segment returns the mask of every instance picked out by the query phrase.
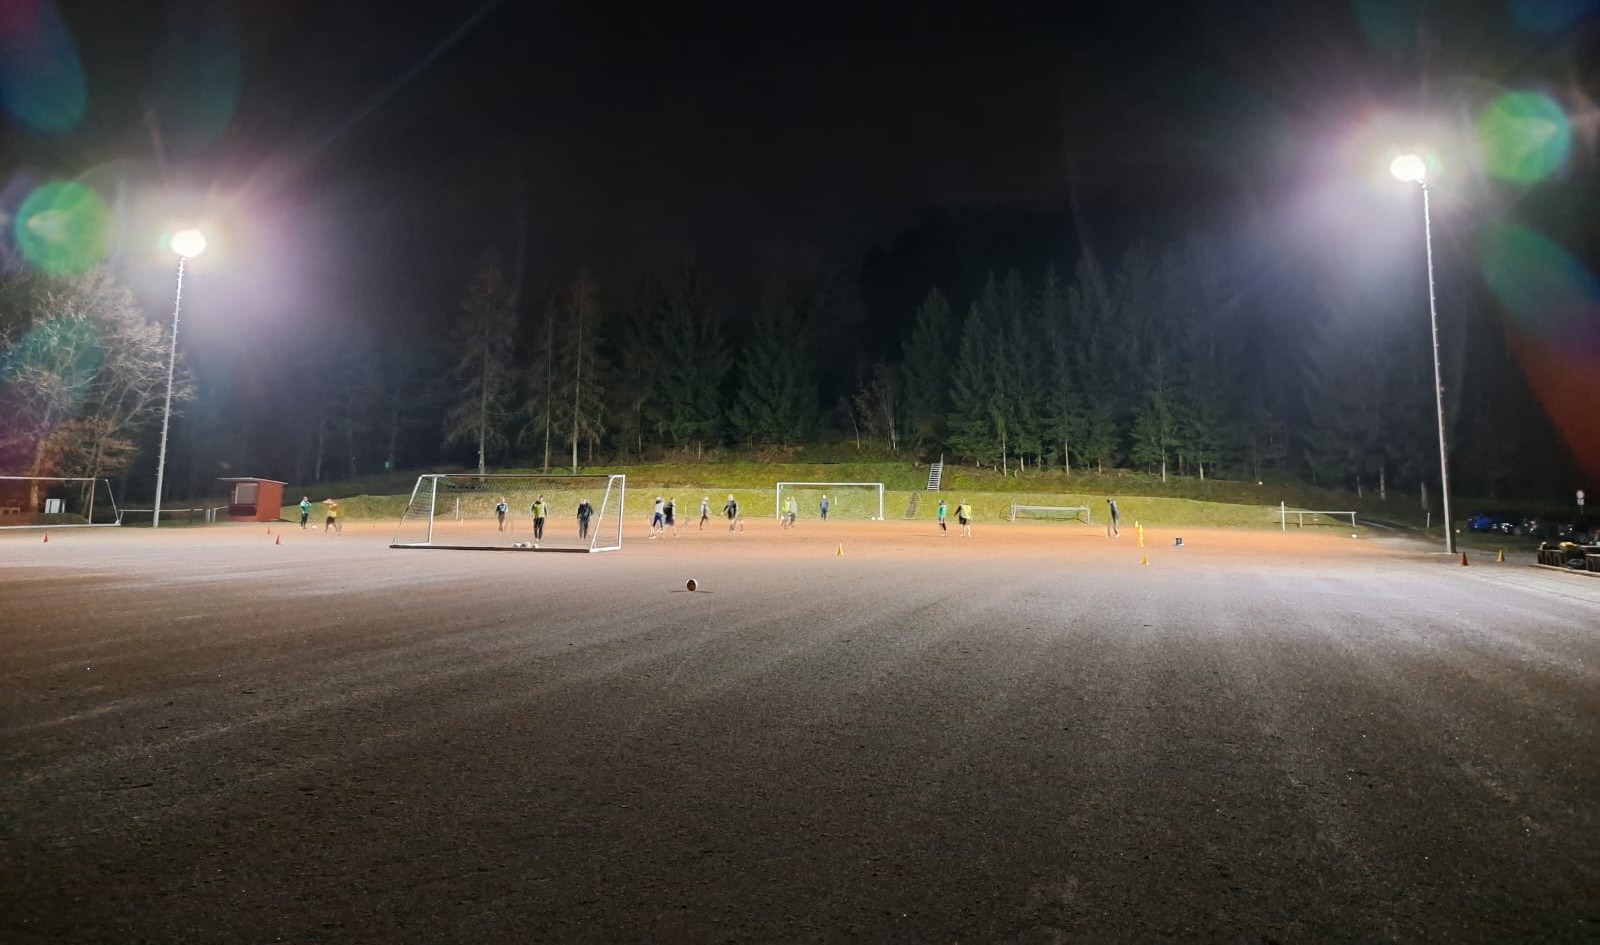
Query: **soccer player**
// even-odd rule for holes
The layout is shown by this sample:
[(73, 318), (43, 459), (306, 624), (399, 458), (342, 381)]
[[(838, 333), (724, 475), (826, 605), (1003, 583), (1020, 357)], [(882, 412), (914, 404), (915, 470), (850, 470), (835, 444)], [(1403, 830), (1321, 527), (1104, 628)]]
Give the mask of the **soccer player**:
[(702, 532), (709, 519), (709, 496), (703, 496), (700, 505), (700, 519), (699, 528)]
[(673, 536), (676, 537), (677, 533), (675, 521), (675, 497), (668, 497), (664, 507), (664, 524), (663, 535), (666, 528), (671, 528)]
[(326, 508), (325, 526), (324, 527), (325, 533), (331, 533), (338, 529), (339, 505), (335, 500), (330, 498), (323, 501)]
[(662, 497), (657, 496), (654, 502), (653, 513), (650, 529), (650, 533), (649, 537), (653, 539), (663, 530), (664, 520), (664, 501)]
[(940, 498), (937, 508), (937, 518), (942, 537), (948, 537), (947, 520), (947, 507), (945, 499)]
[(541, 493), (532, 504), (531, 509), (534, 521), (534, 535), (536, 543), (542, 540), (544, 528), (548, 510), (548, 504)]
[(498, 521), (498, 530), (502, 532), (506, 530), (506, 518), (509, 511), (509, 506), (505, 497), (501, 496), (495, 508)]
[(576, 512), (580, 535), (580, 539), (587, 539), (590, 521), (593, 514), (593, 509), (587, 498), (581, 499)]
[(1107, 501), (1109, 508), (1109, 517), (1107, 527), (1107, 537), (1120, 537), (1119, 523), (1120, 521), (1120, 512), (1115, 498), (1108, 498)]
[(303, 530), (307, 528), (310, 512), (312, 507), (308, 496), (303, 496), (299, 504), (300, 520), (300, 526)]
[(830, 504), (827, 496), (823, 494), (819, 504), (820, 520), (824, 522), (827, 521)]
[(957, 513), (958, 521), (961, 527), (961, 537), (972, 537), (971, 532), (972, 511), (969, 503), (963, 500), (957, 507)]
[(729, 522), (729, 532), (733, 533), (735, 529), (735, 524), (739, 515), (739, 506), (733, 494), (729, 493), (723, 510)]
[(784, 514), (781, 520), (784, 528), (790, 528), (794, 527), (796, 520), (796, 502), (792, 495), (785, 499), (783, 509)]

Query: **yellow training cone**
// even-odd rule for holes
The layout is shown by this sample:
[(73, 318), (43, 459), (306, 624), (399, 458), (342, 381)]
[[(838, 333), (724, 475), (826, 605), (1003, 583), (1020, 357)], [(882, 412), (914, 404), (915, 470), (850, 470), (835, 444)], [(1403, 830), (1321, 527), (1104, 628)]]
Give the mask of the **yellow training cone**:
[(1498, 553), (1497, 561), (1501, 563), (1505, 562), (1505, 551), (1502, 547)]
[(1142, 555), (1141, 566), (1148, 566), (1149, 563), (1148, 558), (1148, 553)]
[(842, 543), (839, 543), (836, 549), (836, 556), (843, 556), (844, 552), (843, 553)]

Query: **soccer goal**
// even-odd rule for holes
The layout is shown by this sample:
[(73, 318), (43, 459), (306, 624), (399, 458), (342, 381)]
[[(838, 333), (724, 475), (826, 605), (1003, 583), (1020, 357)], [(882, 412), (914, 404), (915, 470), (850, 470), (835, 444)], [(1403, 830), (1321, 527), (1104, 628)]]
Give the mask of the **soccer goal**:
[(1010, 521), (1029, 520), (1052, 521), (1075, 521), (1092, 525), (1092, 514), (1089, 506), (1065, 506), (1021, 504), (1012, 502), (1010, 513)]
[[(517, 475), (425, 474), (418, 477), (390, 547), (471, 550), (520, 550), (588, 553), (620, 550), (627, 476), (621, 474), (575, 475)], [(542, 499), (547, 512), (542, 535), (536, 534), (533, 505)], [(585, 528), (578, 511), (586, 500), (591, 511)]]
[(792, 498), (795, 504), (797, 518), (820, 519), (822, 500), (827, 497), (829, 518), (884, 520), (884, 487), (883, 483), (839, 482), (777, 482), (775, 490), (775, 517), (783, 519), (785, 501)]
[(101, 478), (39, 477), (0, 476), (0, 528), (112, 526), (121, 524), (123, 511), (116, 506), (109, 480)]

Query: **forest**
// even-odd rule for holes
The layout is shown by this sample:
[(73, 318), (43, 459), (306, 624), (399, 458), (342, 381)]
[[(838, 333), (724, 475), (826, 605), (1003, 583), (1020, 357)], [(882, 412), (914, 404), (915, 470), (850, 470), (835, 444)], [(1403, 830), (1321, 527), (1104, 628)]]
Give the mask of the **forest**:
[[(988, 272), (972, 286), (930, 284), (900, 311), (882, 312), (862, 303), (861, 276), (768, 277), (748, 309), (728, 311), (693, 267), (608, 288), (582, 269), (538, 306), (522, 298), (499, 249), (484, 249), (452, 312), (381, 313), (339, 325), (334, 340), (284, 364), (270, 397), (302, 420), (286, 427), (260, 411), (239, 411), (252, 390), (238, 377), (200, 377), (180, 363), (174, 443), (179, 491), (204, 492), (211, 476), (245, 463), (260, 474), (305, 483), (420, 467), (560, 469), (724, 454), (771, 455), (825, 441), (875, 455), (948, 458), (1022, 476), (1031, 470), (1133, 469), (1166, 478), (1297, 479), (1330, 488), (1423, 494), (1437, 486), (1438, 451), (1425, 297), (1342, 277), (1331, 260), (1264, 280), (1213, 236), (1192, 234), (1160, 244), (1135, 243), (1113, 261), (1089, 253)], [(8, 420), (0, 437), (0, 465), (13, 474), (110, 476), (143, 481), (165, 378), (162, 330), (104, 268), (65, 278), (11, 270), (0, 285), (0, 406)], [(1572, 462), (1532, 398), (1491, 307), (1468, 299), (1445, 314), (1446, 406), (1456, 491), (1487, 497), (1540, 496), (1568, 485)]]

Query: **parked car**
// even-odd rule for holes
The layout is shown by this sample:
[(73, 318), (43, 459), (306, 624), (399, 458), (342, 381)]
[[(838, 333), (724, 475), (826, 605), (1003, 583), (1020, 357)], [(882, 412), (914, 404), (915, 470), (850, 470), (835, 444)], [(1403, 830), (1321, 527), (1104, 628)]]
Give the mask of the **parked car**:
[(1514, 513), (1490, 511), (1482, 511), (1469, 514), (1467, 521), (1469, 530), (1477, 532), (1486, 532), (1502, 534), (1513, 534), (1516, 527), (1521, 523), (1522, 519)]
[(1550, 540), (1556, 538), (1560, 520), (1559, 516), (1543, 515), (1535, 515), (1521, 517), (1511, 534), (1524, 535), (1546, 540)]

